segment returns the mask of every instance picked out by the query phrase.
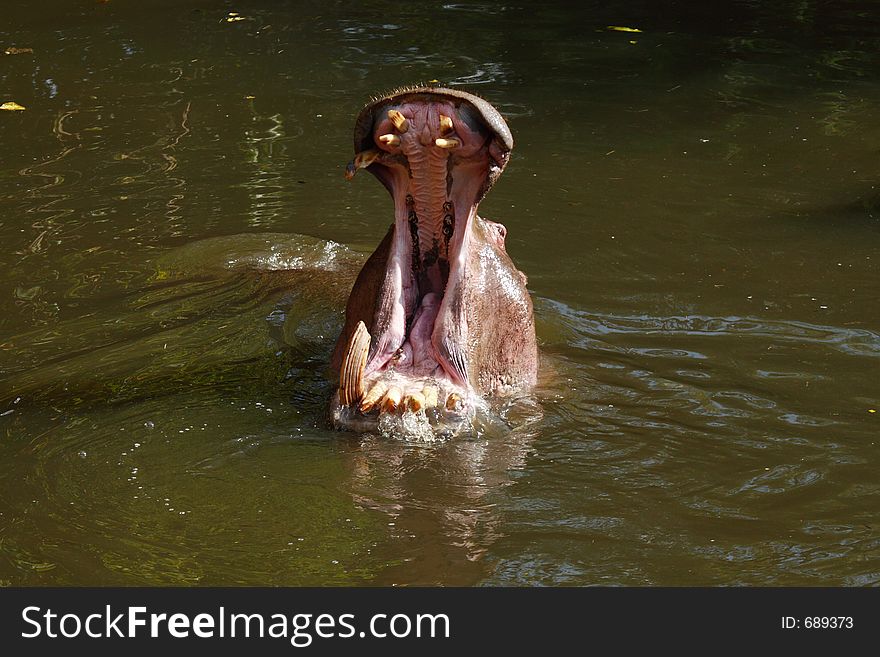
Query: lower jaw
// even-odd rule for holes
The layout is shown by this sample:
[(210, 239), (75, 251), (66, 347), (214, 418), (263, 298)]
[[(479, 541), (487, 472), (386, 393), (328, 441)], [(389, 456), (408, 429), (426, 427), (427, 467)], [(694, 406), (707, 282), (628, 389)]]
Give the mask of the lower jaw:
[[(411, 317), (401, 345), (396, 352), (367, 364), (365, 346), (361, 342), (356, 350), (364, 356), (359, 375), (355, 371), (343, 396), (343, 382), (331, 403), (331, 420), (338, 429), (374, 431), (385, 420), (416, 415), (438, 428), (456, 426), (472, 418), (483, 402), (466, 383), (462, 384), (451, 373), (454, 368), (443, 364), (431, 343), (436, 321), (455, 265), (467, 243), (465, 234), (477, 207), (474, 203), (466, 219), (455, 222), (452, 235), (447, 237), (446, 253), (439, 259), (428, 261), (411, 239), (411, 227), (401, 218), (405, 215), (398, 211), (390, 260), (403, 264), (416, 263), (404, 274), (416, 290), (411, 306), (405, 309), (405, 315)], [(380, 335), (366, 336), (375, 342), (382, 342)], [(438, 227), (434, 249), (442, 236)], [(407, 288), (401, 279), (400, 288)]]
[(362, 431), (377, 430), (383, 423), (392, 426), (417, 418), (423, 424), (439, 429), (457, 426), (471, 418), (478, 402), (468, 390), (446, 379), (415, 376), (391, 368), (370, 377), (365, 386), (366, 393), (358, 403), (349, 405), (342, 404), (338, 392), (331, 405), (331, 418), (335, 428)]

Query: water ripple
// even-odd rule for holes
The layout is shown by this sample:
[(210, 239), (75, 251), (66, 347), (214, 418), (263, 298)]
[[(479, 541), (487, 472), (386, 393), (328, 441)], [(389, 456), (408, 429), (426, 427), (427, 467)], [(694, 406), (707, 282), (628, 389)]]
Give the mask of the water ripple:
[(586, 313), (571, 308), (561, 302), (545, 299), (541, 301), (561, 317), (571, 320), (586, 336), (597, 339), (603, 336), (633, 334), (671, 336), (680, 335), (698, 337), (704, 336), (761, 338), (782, 342), (801, 342), (821, 344), (845, 353), (859, 356), (880, 357), (880, 333), (866, 329), (840, 327), (787, 320), (773, 320), (744, 317), (714, 317), (698, 315), (658, 317), (645, 315), (636, 316), (603, 315)]

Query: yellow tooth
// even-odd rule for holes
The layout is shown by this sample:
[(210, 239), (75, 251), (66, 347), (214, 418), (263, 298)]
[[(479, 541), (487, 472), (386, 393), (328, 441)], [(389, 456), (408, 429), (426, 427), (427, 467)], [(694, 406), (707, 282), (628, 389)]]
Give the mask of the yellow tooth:
[(431, 408), (436, 407), (438, 403), (439, 393), (437, 386), (430, 384), (426, 384), (422, 391), (425, 401), (425, 408)]
[(363, 380), (363, 374), (366, 364), (371, 338), (362, 320), (357, 326), (349, 342), (347, 351), (343, 359), (340, 374), (339, 391), (340, 403), (345, 406), (353, 405), (360, 400), (364, 393)]
[(400, 404), (402, 397), (402, 391), (397, 386), (393, 386), (388, 389), (382, 403), (382, 411), (395, 411)]
[(382, 399), (388, 388), (387, 382), (383, 381), (379, 381), (366, 393), (361, 402), (359, 409), (362, 413), (369, 413)]
[(454, 127), (452, 119), (446, 115), (440, 114), (439, 125), (440, 123), (440, 130), (441, 134), (446, 134), (451, 133)]
[(445, 405), (447, 410), (453, 411), (458, 410), (461, 406), (461, 398), (459, 394), (452, 392), (448, 397)]
[(436, 146), (446, 149), (452, 149), (457, 148), (460, 144), (459, 140), (455, 139), (436, 138), (435, 142)]
[(416, 412), (426, 407), (426, 397), (420, 392), (414, 392), (409, 395), (406, 400), (406, 405), (409, 410)]
[(388, 111), (387, 115), (398, 131), (402, 133), (408, 132), (409, 124), (408, 120), (397, 110), (392, 109)]
[(360, 169), (368, 167), (381, 155), (381, 151), (374, 149), (370, 149), (356, 154), (355, 158), (346, 166), (345, 176), (347, 180), (351, 180)]
[(399, 146), (400, 142), (400, 137), (396, 135), (392, 134), (386, 134), (378, 137), (378, 141), (386, 145), (391, 146)]

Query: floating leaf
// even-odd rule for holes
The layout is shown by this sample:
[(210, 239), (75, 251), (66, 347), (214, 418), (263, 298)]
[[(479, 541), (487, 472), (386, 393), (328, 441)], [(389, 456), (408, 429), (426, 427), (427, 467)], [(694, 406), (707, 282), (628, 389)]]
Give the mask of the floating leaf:
[(608, 31), (609, 30), (622, 32), (641, 33), (642, 31), (641, 29), (623, 26), (607, 26)]
[(0, 110), (17, 111), (25, 110), (26, 108), (14, 102), (11, 101), (0, 104)]

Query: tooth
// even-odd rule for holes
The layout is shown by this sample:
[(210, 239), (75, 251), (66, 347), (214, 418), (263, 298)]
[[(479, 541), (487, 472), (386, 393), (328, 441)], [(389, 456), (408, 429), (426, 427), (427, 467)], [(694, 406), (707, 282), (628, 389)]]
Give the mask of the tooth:
[(393, 386), (388, 389), (382, 403), (382, 411), (395, 411), (400, 404), (402, 397), (402, 391), (397, 386)]
[(431, 408), (436, 407), (438, 403), (439, 391), (436, 385), (426, 384), (422, 391), (425, 401), (425, 408)]
[(413, 392), (406, 398), (406, 405), (409, 410), (416, 412), (427, 406), (426, 399), (424, 395), (420, 392)]
[(354, 177), (358, 170), (369, 166), (383, 153), (376, 149), (368, 149), (357, 154), (353, 160), (347, 165), (345, 175), (346, 179), (350, 180)]
[(360, 412), (365, 414), (370, 412), (382, 399), (388, 388), (388, 383), (384, 381), (379, 381), (369, 390), (363, 398), (359, 407)]
[(457, 393), (452, 392), (448, 397), (445, 405), (447, 410), (453, 411), (458, 410), (461, 406), (461, 396)]
[(392, 109), (388, 111), (387, 115), (399, 132), (403, 133), (407, 132), (409, 125), (408, 120), (397, 110)]
[(441, 134), (447, 134), (450, 132), (452, 132), (454, 127), (452, 119), (446, 115), (440, 114), (440, 119), (439, 121)]
[(457, 148), (460, 144), (459, 140), (455, 139), (436, 138), (435, 142), (436, 146), (446, 149), (452, 149)]
[(391, 146), (398, 146), (400, 143), (400, 137), (396, 135), (392, 134), (386, 134), (378, 137), (378, 141), (386, 145)]
[(360, 400), (364, 393), (363, 374), (366, 364), (371, 338), (362, 320), (357, 326), (349, 342), (348, 348), (342, 363), (339, 387), (340, 403), (345, 406), (349, 406)]

